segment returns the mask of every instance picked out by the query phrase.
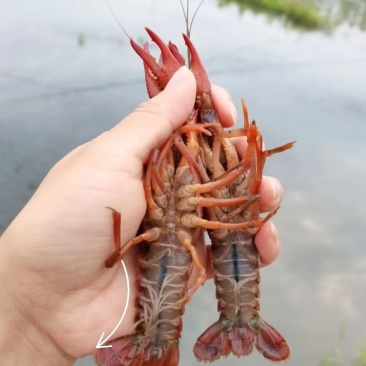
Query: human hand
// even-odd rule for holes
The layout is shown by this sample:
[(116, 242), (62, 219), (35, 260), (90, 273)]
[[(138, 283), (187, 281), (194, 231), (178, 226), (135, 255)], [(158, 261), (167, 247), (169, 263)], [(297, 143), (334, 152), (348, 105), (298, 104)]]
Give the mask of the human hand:
[[(14, 333), (8, 341), (8, 349), (12, 350), (23, 345), (31, 352), (48, 352), (48, 360), (62, 359), (65, 365), (70, 364), (77, 358), (93, 353), (101, 332), (113, 329), (118, 321), (126, 299), (126, 285), (123, 271), (117, 267), (108, 271), (103, 263), (113, 250), (113, 236), (111, 213), (104, 207), (109, 206), (121, 212), (122, 220), (121, 240), (122, 245), (135, 236), (146, 209), (145, 197), (142, 183), (143, 167), (152, 149), (160, 145), (186, 120), (193, 106), (196, 88), (193, 76), (186, 68), (181, 68), (161, 94), (138, 107), (134, 112), (113, 128), (71, 152), (53, 167), (32, 198), (1, 237), (0, 276), (3, 282), (0, 303), (0, 313), (8, 312), (7, 318), (0, 318), (0, 328)], [(278, 238), (271, 224), (267, 223), (255, 238), (264, 265), (274, 261), (279, 249)], [(262, 211), (269, 211), (278, 206), (282, 197), (282, 187), (276, 179), (264, 177), (260, 190)], [(213, 88), (214, 102), (224, 126), (228, 127), (234, 124), (233, 105), (227, 93), (219, 88)], [(132, 249), (124, 258), (132, 285), (136, 281), (136, 252)], [(118, 337), (129, 331), (134, 323), (135, 307), (130, 305), (122, 326), (113, 336)], [(135, 296), (135, 288), (131, 285), (131, 298)], [(0, 329), (0, 345), (5, 336)], [(26, 365), (33, 365), (28, 356)]]

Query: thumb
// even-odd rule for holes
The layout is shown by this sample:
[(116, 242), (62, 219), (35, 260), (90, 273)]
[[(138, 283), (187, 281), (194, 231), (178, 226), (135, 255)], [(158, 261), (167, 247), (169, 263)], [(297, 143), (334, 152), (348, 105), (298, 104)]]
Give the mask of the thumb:
[(196, 92), (196, 82), (192, 73), (185, 67), (181, 67), (169, 82), (164, 90), (155, 97), (143, 103), (111, 130), (112, 136), (108, 137), (116, 142), (109, 141), (109, 150), (113, 149), (115, 154), (132, 154), (142, 161), (145, 161), (153, 148), (159, 147), (171, 134), (175, 130), (183, 124), (189, 116), (193, 108)]

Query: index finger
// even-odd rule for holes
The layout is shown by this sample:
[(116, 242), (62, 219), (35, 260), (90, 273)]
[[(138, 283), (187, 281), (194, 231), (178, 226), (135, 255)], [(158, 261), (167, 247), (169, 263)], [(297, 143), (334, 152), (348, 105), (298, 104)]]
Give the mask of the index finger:
[(216, 109), (223, 127), (231, 127), (235, 124), (237, 117), (237, 111), (235, 106), (229, 93), (224, 89), (218, 86), (212, 85), (211, 89), (212, 93), (212, 98), (215, 109)]

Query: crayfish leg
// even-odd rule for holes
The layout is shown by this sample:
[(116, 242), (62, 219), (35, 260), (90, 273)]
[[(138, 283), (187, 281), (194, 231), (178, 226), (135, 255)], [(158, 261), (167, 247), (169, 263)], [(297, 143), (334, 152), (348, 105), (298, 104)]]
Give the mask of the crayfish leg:
[(268, 150), (265, 150), (263, 154), (264, 154), (264, 157), (269, 157), (273, 155), (287, 150), (293, 147), (293, 146), (296, 142), (297, 141), (293, 141), (279, 147)]
[[(190, 252), (193, 264), (197, 268), (198, 272), (198, 276), (192, 288), (189, 289), (185, 296), (176, 302), (176, 304), (187, 304), (190, 300), (192, 296), (197, 290), (201, 286), (205, 283), (207, 277), (206, 266), (206, 258), (202, 258), (196, 248), (192, 243), (192, 238), (190, 234), (183, 230), (178, 232), (178, 238), (180, 243)], [(197, 239), (200, 240), (200, 244), (204, 244), (203, 239)], [(204, 254), (207, 254), (206, 250)]]
[[(188, 199), (189, 201), (198, 206), (207, 207), (230, 207), (245, 204), (249, 201), (252, 202), (253, 200), (243, 196), (242, 197), (226, 198), (221, 198), (205, 197), (200, 196), (196, 197), (192, 197)], [(241, 207), (239, 213), (240, 212), (244, 211)], [(242, 207), (247, 207), (245, 206), (247, 205), (243, 206)]]
[[(241, 213), (250, 207), (255, 203), (260, 201), (260, 197), (259, 195), (255, 195), (251, 198), (246, 200), (245, 204), (244, 204), (236, 209), (231, 211), (229, 214), (225, 215), (226, 216), (219, 221), (223, 222), (229, 222), (235, 217), (238, 215), (243, 214)], [(268, 220), (267, 217), (263, 220)]]
[(115, 250), (118, 250), (120, 247), (121, 238), (120, 234), (121, 220), (121, 216), (120, 212), (119, 212), (114, 209), (110, 207), (105, 207), (112, 212), (113, 225), (113, 229), (114, 239)]
[(156, 227), (148, 230), (144, 233), (132, 239), (128, 242), (121, 248), (121, 236), (120, 232), (121, 218), (121, 214), (113, 208), (107, 207), (108, 209), (112, 211), (113, 223), (113, 232), (115, 251), (109, 256), (105, 262), (105, 266), (108, 268), (112, 267), (121, 260), (130, 249), (135, 245), (145, 241), (150, 242), (158, 239), (161, 233), (161, 229), (157, 228)]
[(222, 175), (219, 179), (206, 183), (200, 184), (193, 184), (180, 187), (177, 191), (177, 197), (187, 197), (192, 195), (192, 193), (208, 193), (221, 188), (228, 185), (233, 182), (238, 178), (243, 175), (245, 169), (249, 163), (243, 160), (237, 167), (226, 174)]
[[(186, 161), (190, 169), (192, 175), (196, 181), (200, 181), (200, 177), (205, 177), (206, 175), (205, 171), (201, 165), (197, 163), (195, 159), (198, 157), (199, 152), (198, 148), (195, 152), (188, 149), (180, 135), (176, 134), (174, 138), (174, 143), (178, 150), (179, 150)], [(199, 177), (197, 174), (198, 171)]]
[(269, 213), (268, 213), (266, 217), (262, 219), (243, 221), (245, 222), (231, 223), (227, 223), (219, 221), (211, 221), (200, 218), (192, 214), (188, 214), (182, 217), (182, 224), (188, 227), (198, 227), (215, 230), (225, 230), (223, 229), (232, 230), (236, 230), (240, 229), (244, 230), (257, 229), (259, 230), (269, 219), (275, 215), (279, 208), (279, 207)]

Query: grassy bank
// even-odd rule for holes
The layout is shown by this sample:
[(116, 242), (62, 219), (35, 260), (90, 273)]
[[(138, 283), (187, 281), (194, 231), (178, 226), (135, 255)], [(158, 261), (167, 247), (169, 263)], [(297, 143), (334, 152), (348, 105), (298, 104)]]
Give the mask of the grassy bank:
[(320, 15), (319, 11), (311, 0), (219, 0), (219, 4), (222, 6), (237, 3), (241, 11), (245, 11), (246, 9), (250, 9), (255, 12), (266, 13), (274, 17), (283, 17), (284, 21), (292, 26), (306, 30), (313, 30), (329, 28), (330, 25), (328, 20), (324, 17)]

